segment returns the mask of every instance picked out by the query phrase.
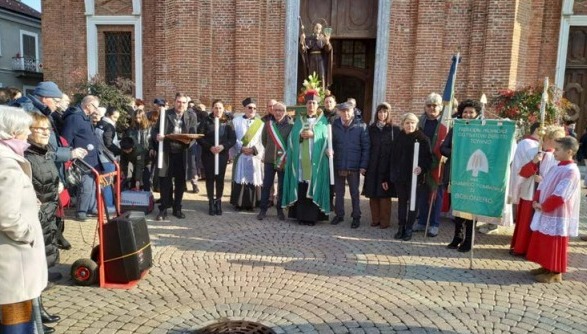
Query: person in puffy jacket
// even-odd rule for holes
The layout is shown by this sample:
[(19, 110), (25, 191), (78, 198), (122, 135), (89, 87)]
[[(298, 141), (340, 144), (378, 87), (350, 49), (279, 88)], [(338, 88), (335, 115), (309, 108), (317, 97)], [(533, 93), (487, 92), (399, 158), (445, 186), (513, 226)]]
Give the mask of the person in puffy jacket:
[[(55, 152), (49, 144), (51, 125), (49, 118), (43, 115), (36, 113), (32, 114), (33, 121), (30, 128), (31, 132), (28, 138), (28, 142), (30, 145), (25, 152), (24, 155), (31, 165), (32, 175), (32, 182), (38, 203), (40, 204), (38, 215), (43, 234), (45, 249), (45, 254), (48, 268), (52, 268), (59, 263), (59, 249), (57, 243), (57, 234), (58, 228), (56, 222), (56, 213), (59, 203), (59, 195), (61, 183), (58, 170), (54, 162), (53, 156)], [(48, 323), (58, 321), (59, 317), (54, 315), (50, 315), (43, 307), (41, 302), (41, 312), (44, 322)], [(61, 274), (57, 272), (49, 273), (49, 281), (56, 281), (62, 278)]]
[(337, 105), (340, 117), (334, 120), (332, 126), (332, 135), (334, 156), (335, 200), (335, 216), (331, 222), (334, 226), (344, 220), (344, 203), (345, 183), (348, 182), (350, 192), (352, 201), (352, 219), (351, 228), (358, 228), (360, 224), (361, 213), (360, 206), (360, 195), (359, 188), (360, 174), (365, 175), (369, 161), (370, 142), (369, 133), (366, 124), (359, 119), (354, 114), (354, 106), (348, 102)]

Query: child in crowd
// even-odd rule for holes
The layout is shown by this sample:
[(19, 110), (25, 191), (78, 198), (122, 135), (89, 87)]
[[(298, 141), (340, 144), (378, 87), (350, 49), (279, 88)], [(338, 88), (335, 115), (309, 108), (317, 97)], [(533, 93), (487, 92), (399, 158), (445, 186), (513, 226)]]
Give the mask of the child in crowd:
[(578, 149), (578, 143), (575, 138), (567, 136), (555, 140), (554, 158), (559, 162), (557, 166), (553, 167), (538, 187), (532, 206), (535, 211), (530, 227), (532, 231), (529, 247), (527, 253), (527, 259), (541, 265), (541, 267), (530, 271), (538, 282), (547, 283), (562, 282), (562, 273), (567, 271), (567, 253), (569, 236), (578, 236), (578, 230), (580, 203), (580, 172), (573, 158)]

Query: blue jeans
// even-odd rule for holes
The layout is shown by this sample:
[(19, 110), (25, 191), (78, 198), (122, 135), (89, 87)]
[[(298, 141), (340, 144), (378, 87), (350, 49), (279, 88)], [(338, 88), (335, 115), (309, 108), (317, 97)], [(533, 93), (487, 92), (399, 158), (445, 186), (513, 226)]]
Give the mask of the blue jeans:
[(96, 183), (93, 174), (82, 175), (81, 183), (78, 186), (76, 212), (85, 214), (94, 212), (97, 210), (96, 203)]
[[(425, 187), (418, 188), (417, 198), (418, 216), (418, 224), (425, 227), (428, 217), (428, 213), (430, 209), (430, 202), (433, 191), (427, 186), (423, 186)], [(436, 191), (436, 196), (432, 205), (432, 210), (430, 216), (430, 227), (438, 227), (440, 222), (440, 213), (442, 206), (444, 191), (444, 185), (439, 185)]]
[[(114, 207), (114, 189), (113, 191), (114, 184), (108, 186), (106, 186), (102, 189), (103, 195), (105, 202), (107, 208), (111, 211), (113, 211)], [(103, 173), (108, 173), (113, 172), (115, 171), (115, 167), (113, 163), (107, 162), (109, 163), (102, 163), (103, 169)]]
[(279, 171), (275, 169), (273, 163), (264, 163), (264, 176), (261, 194), (260, 207), (261, 211), (267, 211), (269, 204), (269, 200), (270, 192), (275, 180), (275, 174), (277, 174), (278, 178), (277, 204), (276, 205), (277, 209), (281, 209), (281, 204), (283, 189), (283, 185), (284, 171)]
[(337, 173), (340, 171), (335, 170), (335, 194), (335, 213), (337, 217), (343, 218), (345, 214), (344, 205), (345, 185), (345, 181), (348, 182), (349, 189), (351, 197), (352, 206), (352, 210), (351, 217), (354, 219), (361, 219), (360, 201), (359, 184), (360, 179), (359, 175), (360, 175), (359, 171), (349, 171), (347, 176), (341, 176)]

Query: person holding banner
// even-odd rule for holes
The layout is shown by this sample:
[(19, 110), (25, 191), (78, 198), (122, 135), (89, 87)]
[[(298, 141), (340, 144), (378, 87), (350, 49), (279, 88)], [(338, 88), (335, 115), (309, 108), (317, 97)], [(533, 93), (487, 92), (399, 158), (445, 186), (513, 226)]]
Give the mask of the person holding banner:
[(579, 147), (577, 140), (572, 136), (555, 139), (554, 157), (559, 163), (548, 174), (540, 184), (531, 206), (535, 210), (530, 227), (532, 232), (527, 253), (527, 259), (540, 265), (542, 267), (529, 271), (534, 275), (537, 282), (546, 283), (562, 282), (562, 273), (567, 272), (568, 250), (569, 237), (573, 237), (578, 235), (580, 211), (581, 189), (580, 185), (581, 179), (580, 172), (573, 158)]
[(344, 206), (345, 183), (348, 183), (350, 193), (352, 202), (352, 211), (351, 215), (352, 219), (351, 228), (358, 228), (360, 224), (361, 213), (360, 206), (360, 195), (359, 188), (360, 174), (365, 175), (369, 162), (369, 151), (370, 145), (369, 134), (366, 124), (354, 115), (355, 109), (352, 103), (347, 102), (337, 105), (340, 117), (334, 120), (332, 127), (332, 135), (334, 156), (335, 202), (335, 216), (330, 223), (335, 225), (343, 221), (345, 213)]
[(390, 226), (391, 214), (391, 197), (397, 197), (394, 184), (389, 181), (389, 170), (390, 156), (394, 153), (390, 150), (399, 134), (400, 130), (398, 126), (392, 125), (390, 116), (391, 110), (391, 106), (387, 102), (383, 102), (376, 107), (376, 121), (368, 127), (370, 142), (369, 162), (367, 170), (365, 174), (363, 190), (363, 195), (369, 199), (372, 220), (371, 226), (385, 229)]
[[(233, 126), (225, 114), (224, 102), (218, 99), (213, 101), (212, 106), (212, 111), (205, 119), (200, 122), (197, 133), (204, 135), (196, 141), (202, 148), (202, 162), (206, 178), (205, 180), (207, 195), (209, 203), (209, 215), (222, 215), (221, 199), (223, 195), (225, 173), (229, 158), (229, 149), (235, 145), (236, 141), (236, 137)], [(216, 134), (215, 127), (215, 119), (219, 119), (218, 137), (219, 141), (219, 145), (215, 145), (215, 138)], [(219, 155), (218, 164), (218, 174), (215, 174), (215, 155)]]
[(264, 123), (257, 114), (257, 110), (256, 101), (252, 98), (248, 97), (241, 102), (244, 108), (244, 115), (233, 118), (233, 124), (237, 140), (233, 149), (235, 153), (233, 172), (233, 179), (231, 193), (230, 202), (238, 210), (253, 210), (260, 203), (261, 188), (263, 181), (263, 173), (262, 158), (264, 154), (264, 148), (261, 142), (261, 136)]
[(276, 172), (278, 177), (277, 203), (276, 207), (279, 220), (284, 220), (285, 218), (281, 204), (281, 200), (283, 192), (283, 187), (284, 167), (287, 159), (286, 152), (287, 140), (293, 126), (293, 122), (290, 117), (286, 114), (286, 105), (279, 101), (272, 105), (273, 117), (268, 119), (265, 123), (262, 134), (262, 143), (265, 148), (264, 163), (264, 174), (260, 206), (261, 210), (256, 219), (262, 220), (265, 218), (269, 205), (270, 192), (273, 187)]
[(317, 221), (329, 219), (327, 215), (330, 211), (330, 201), (329, 162), (327, 154), (328, 134), (328, 121), (322, 112), (319, 112), (318, 105), (320, 98), (316, 92), (310, 91), (305, 95), (306, 107), (306, 113), (297, 115), (294, 125), (288, 139), (287, 152), (287, 160), (285, 166), (282, 207), (289, 207), (288, 216), (297, 219), (300, 224), (313, 226)]
[[(418, 202), (411, 195), (411, 186), (412, 178), (417, 178), (417, 187), (419, 191), (426, 187), (424, 176), (430, 168), (432, 161), (432, 154), (428, 137), (422, 131), (418, 129), (418, 117), (412, 113), (407, 113), (401, 117), (401, 130), (392, 148), (392, 154), (390, 158), (390, 182), (394, 183), (398, 197), (398, 217), (399, 229), (393, 238), (408, 241), (412, 238), (413, 227), (419, 207), (417, 206)], [(415, 149), (415, 143), (419, 143), (417, 166), (413, 165)], [(416, 202), (415, 210), (409, 210), (409, 203)]]
[[(164, 137), (169, 134), (195, 134), (197, 126), (197, 115), (192, 111), (187, 109), (187, 97), (184, 93), (178, 92), (175, 97), (175, 108), (166, 110), (160, 117), (157, 124), (153, 126), (151, 136), (159, 142), (163, 142), (162, 166), (158, 169), (161, 200), (159, 207), (159, 212), (155, 219), (159, 221), (167, 219), (167, 209), (171, 207), (173, 211), (173, 215), (180, 219), (184, 219), (186, 215), (181, 212), (182, 206), (182, 200), (186, 185), (186, 167), (188, 155), (188, 147), (194, 143), (186, 144), (180, 141)], [(161, 121), (164, 124), (163, 133), (159, 133)]]
[[(452, 241), (446, 247), (450, 249), (456, 249), (460, 252), (470, 252), (472, 245), (473, 222), (470, 215), (455, 213), (453, 220), (455, 225), (454, 233)], [(454, 116), (454, 118), (463, 119), (475, 119), (479, 117), (481, 113), (482, 107), (479, 102), (472, 100), (465, 100), (458, 105), (457, 112)], [(453, 131), (451, 128), (440, 148), (440, 153), (448, 159), (445, 164), (446, 168), (443, 178), (443, 184), (449, 184), (450, 180), (450, 161), (452, 150)]]

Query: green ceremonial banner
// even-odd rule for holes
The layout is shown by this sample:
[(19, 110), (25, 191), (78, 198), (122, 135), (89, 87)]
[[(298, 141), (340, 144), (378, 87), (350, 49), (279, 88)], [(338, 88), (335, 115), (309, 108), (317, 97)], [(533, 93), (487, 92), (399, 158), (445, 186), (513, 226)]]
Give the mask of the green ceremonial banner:
[(486, 120), (484, 125), (482, 120), (455, 120), (453, 129), (451, 161), (451, 202), (453, 210), (491, 217), (501, 217), (505, 202), (509, 176), (509, 167), (514, 139), (515, 123), (511, 121), (493, 120)]

